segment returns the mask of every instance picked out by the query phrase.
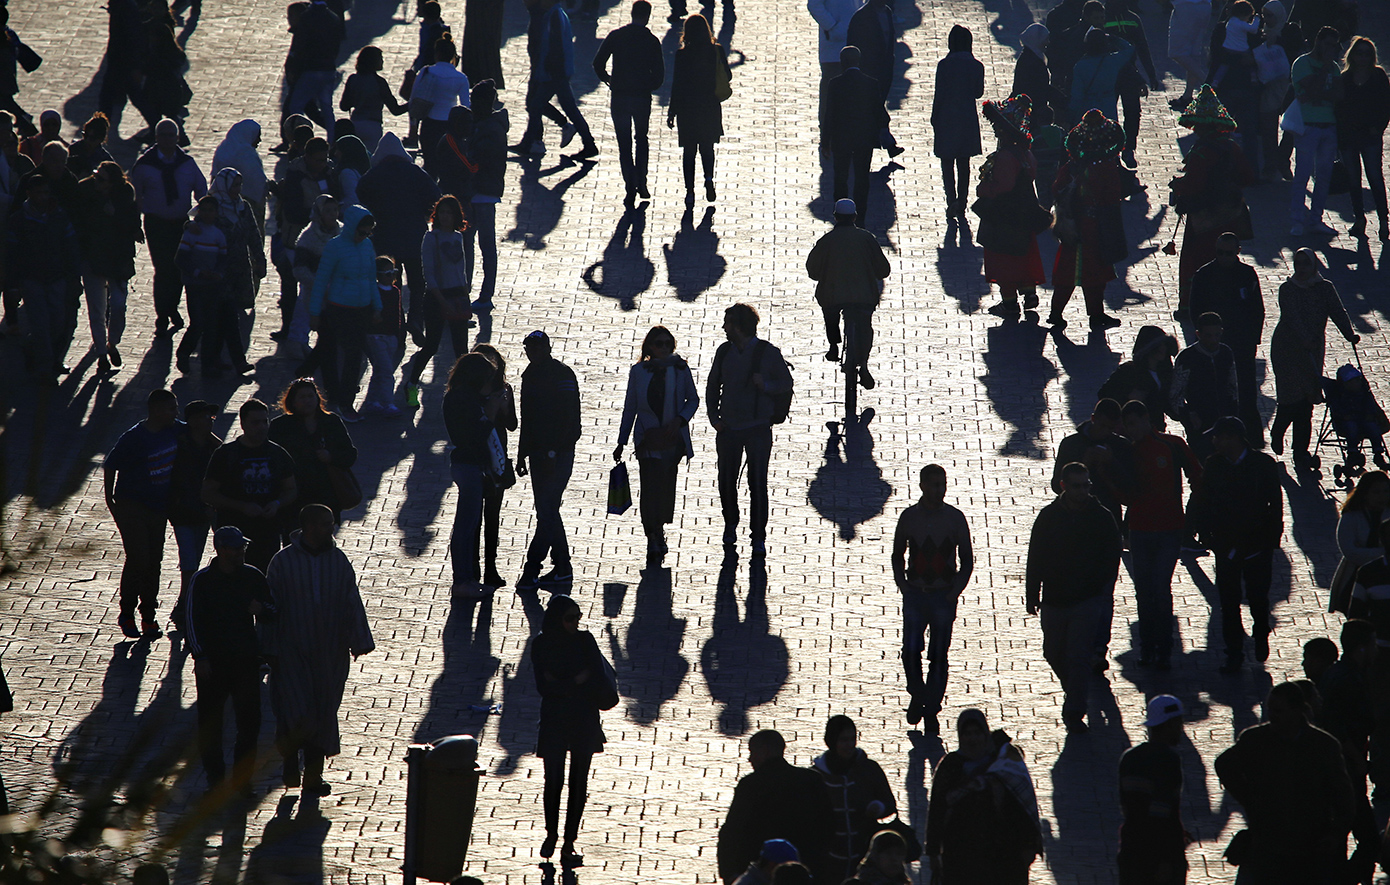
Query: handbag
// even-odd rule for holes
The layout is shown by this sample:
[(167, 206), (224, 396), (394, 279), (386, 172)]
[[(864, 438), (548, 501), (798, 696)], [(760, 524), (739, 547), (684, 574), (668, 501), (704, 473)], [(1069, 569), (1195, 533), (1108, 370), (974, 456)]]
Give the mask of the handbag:
[(411, 85), (411, 97), (408, 102), (408, 115), (420, 119), (427, 118), (433, 109), (434, 101), (422, 97), (418, 98), (414, 97), (414, 90), (425, 78), (428, 74), (428, 69), (424, 69), (417, 74)]
[(485, 479), (492, 491), (505, 491), (516, 484), (517, 479), (512, 461), (506, 454), (498, 432), (495, 428), (490, 431), (487, 444), (488, 448), (489, 460), (485, 475)]
[(901, 820), (900, 816), (895, 814), (894, 818), (888, 822), (876, 824), (877, 830), (890, 830), (899, 834), (906, 845), (906, 860), (910, 863), (918, 861), (921, 857), (922, 851), (921, 843), (913, 827), (908, 823)]
[(614, 515), (620, 515), (626, 512), (632, 505), (632, 500), (629, 473), (626, 462), (620, 462), (611, 469), (609, 479), (607, 513)]
[(595, 644), (594, 648), (598, 665), (597, 669), (599, 678), (593, 678), (588, 682), (592, 687), (592, 699), (600, 711), (612, 710), (618, 704), (619, 700), (616, 672), (612, 665)]
[(715, 55), (714, 94), (718, 101), (722, 103), (732, 96), (732, 92), (729, 72), (726, 61), (717, 51)]
[(1300, 103), (1296, 98), (1284, 112), (1280, 125), (1281, 130), (1300, 135), (1306, 130), (1302, 116)]
[(398, 92), (399, 97), (408, 101), (410, 98), (417, 75), (417, 71), (413, 68), (408, 68), (403, 74), (400, 86)]
[(330, 464), (326, 467), (334, 496), (338, 502), (340, 510), (350, 510), (359, 505), (363, 499), (363, 493), (361, 485), (351, 468), (345, 468)]

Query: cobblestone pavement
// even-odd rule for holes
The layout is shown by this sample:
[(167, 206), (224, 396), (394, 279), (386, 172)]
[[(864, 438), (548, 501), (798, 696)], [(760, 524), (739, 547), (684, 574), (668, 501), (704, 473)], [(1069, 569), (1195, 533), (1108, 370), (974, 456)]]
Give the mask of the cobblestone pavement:
[[(931, 76), (953, 22), (972, 28), (993, 97), (1006, 95), (1019, 31), (1039, 12), (1018, 1), (900, 0), (903, 63), (892, 101), (902, 165), (875, 171), (869, 218), (894, 263), (873, 352), (879, 388), (859, 395), (860, 414), (845, 421), (840, 378), (827, 362), (803, 255), (827, 225), (829, 176), (817, 153), (815, 26), (799, 3), (745, 0), (717, 12), (714, 26), (736, 61), (717, 173), (718, 204), (684, 210), (675, 135), (653, 122), (653, 201), (626, 214), (605, 98), (590, 72), (575, 79), (603, 152), (596, 165), (558, 159), (555, 132), (543, 162), (509, 165), (496, 325), (483, 331), (515, 362), (524, 332), (544, 327), (581, 380), (586, 425), (566, 506), (586, 623), (615, 661), (625, 701), (603, 717), (609, 749), (597, 758), (583, 837), (583, 882), (714, 882), (716, 830), (745, 763), (743, 741), (756, 728), (779, 728), (799, 764), (819, 753), (825, 718), (843, 711), (859, 721), (863, 746), (885, 767), (906, 817), (923, 827), (930, 769), (943, 747), (906, 727), (899, 661), (899, 602), (886, 568), (893, 524), (929, 460), (947, 465), (953, 499), (969, 516), (981, 558), (959, 611), (944, 724), (966, 706), (981, 706), (1028, 754), (1045, 823), (1047, 856), (1033, 867), (1033, 882), (1109, 883), (1119, 815), (1114, 771), (1121, 751), (1141, 739), (1144, 697), (1166, 689), (1189, 705), (1186, 809), (1194, 881), (1232, 881), (1220, 853), (1241, 819), (1210, 770), (1213, 757), (1259, 717), (1259, 698), (1298, 667), (1302, 640), (1337, 631), (1321, 600), (1336, 563), (1330, 488), (1286, 478), (1290, 526), (1276, 564), (1277, 625), (1267, 666), (1219, 678), (1209, 559), (1179, 571), (1175, 591), (1183, 652), (1168, 675), (1138, 670), (1128, 641), (1135, 612), (1127, 575), (1118, 592), (1111, 678), (1094, 682), (1091, 734), (1068, 739), (1059, 725), (1060, 689), (1043, 660), (1038, 623), (1023, 614), (1022, 555), (1032, 517), (1046, 500), (1051, 454), (1145, 322), (1173, 328), (1177, 260), (1158, 251), (1173, 226), (1163, 187), (1177, 164), (1175, 117), (1159, 92), (1145, 99), (1140, 161), (1150, 200), (1124, 207), (1133, 261), (1107, 295), (1125, 325), (1107, 335), (1048, 334), (1032, 316), (1011, 325), (989, 316), (979, 248), (946, 228), (937, 162), (930, 152)], [(264, 798), (247, 811), (190, 823), (185, 813), (202, 788), (196, 764), (170, 788), (128, 846), (112, 834), (110, 854), (127, 867), (156, 850), (166, 851), (177, 881), (387, 882), (400, 876), (407, 744), (455, 733), (479, 734), (485, 769), (467, 870), (490, 883), (539, 883), (541, 769), (532, 751), (538, 705), (526, 656), (536, 610), (508, 590), (480, 607), (450, 605), (445, 544), (454, 505), (440, 407), (445, 359), (440, 357), (416, 419), (354, 425), (368, 502), (350, 514), (339, 540), (359, 570), (379, 650), (354, 665), (344, 710), (344, 752), (329, 766), (334, 792), (316, 811), (282, 799), (267, 761)], [(72, 356), (77, 370), (51, 398), (30, 390), (13, 343), (3, 350), (10, 395), (4, 540), (20, 568), (8, 576), (2, 650), (18, 709), (4, 720), (3, 774), (16, 809), (28, 812), (53, 785), (55, 764), (74, 759), (79, 785), (186, 748), (193, 722), (191, 668), (177, 644), (123, 642), (114, 625), (121, 548), (101, 498), (99, 459), (156, 386), (230, 403), (278, 394), (295, 364), (272, 351), (273, 291), (262, 292), (252, 343), (257, 376), (245, 387), (175, 374), (167, 342), (153, 343), (148, 264), (141, 258), (124, 369), (111, 379), (96, 378), (84, 318)], [(790, 422), (777, 429), (767, 567), (721, 561), (712, 431), (698, 421), (667, 569), (646, 569), (636, 514), (606, 516), (604, 492), (626, 373), (648, 326), (666, 323), (703, 380), (718, 340), (725, 305), (749, 299), (793, 365), (798, 389)], [(280, 3), (207, 1), (187, 41), (196, 93), (188, 128), (204, 165), (229, 124), (247, 115), (271, 123), (286, 40)], [(12, 24), (47, 60), (37, 76), (21, 76), (27, 108), (60, 107), (72, 126), (93, 109), (106, 15), (96, 2), (11, 5)], [(1361, 353), (1383, 398), (1385, 254), (1343, 236), (1319, 247), (1366, 342)], [(408, 5), (357, 0), (349, 26), (350, 52), (370, 41), (383, 45), (393, 77), (415, 52)], [(1251, 192), (1260, 238), (1250, 246), (1269, 300), (1289, 268), (1283, 184)], [(505, 56), (514, 138), (519, 134), (525, 61), (521, 3), (509, 0)], [(515, 577), (532, 520), (526, 483), (508, 494), (502, 534), (506, 576)], [(606, 0), (598, 24), (575, 21), (580, 60), (627, 15), (623, 4)], [(1386, 10), (1362, 3), (1370, 33), (1385, 36)], [(1160, 58), (1167, 24), (1150, 8), (1145, 19)], [(177, 579), (170, 540), (163, 599), (171, 603)], [(140, 125), (132, 110), (118, 128), (127, 139)], [(462, 4), (446, 0), (446, 20), (459, 25)], [(678, 41), (655, 15), (668, 54)], [(134, 142), (114, 145), (128, 163)], [(1347, 199), (1331, 202), (1345, 223)]]

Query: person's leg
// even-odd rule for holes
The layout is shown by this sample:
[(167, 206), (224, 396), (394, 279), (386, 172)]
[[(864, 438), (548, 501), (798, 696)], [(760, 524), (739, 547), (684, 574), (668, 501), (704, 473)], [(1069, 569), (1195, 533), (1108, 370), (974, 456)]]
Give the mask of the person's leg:
[(236, 717), (236, 737), (234, 747), (234, 766), (238, 776), (249, 778), (254, 774), (256, 753), (261, 725), (261, 714), (260, 669), (257, 661), (253, 658), (238, 663), (231, 675), (233, 679), (230, 689), (234, 713)]
[(956, 159), (956, 178), (958, 191), (957, 212), (962, 214), (965, 209), (965, 204), (970, 193), (969, 181), (970, 175), (970, 157), (961, 157)]
[(1240, 563), (1230, 558), (1233, 551), (1226, 549), (1213, 549), (1215, 581), (1220, 601), (1222, 632), (1228, 663), (1238, 663), (1243, 659), (1245, 632), (1242, 624), (1240, 605), (1242, 596)]
[(573, 455), (572, 451), (557, 451), (554, 457), (541, 456), (529, 459), (537, 521), (535, 534), (528, 550), (526, 570), (539, 569), (548, 553), (555, 568), (564, 571), (570, 569), (570, 552), (560, 511), (564, 491), (572, 472)]
[(356, 309), (347, 312), (349, 320), (346, 326), (340, 348), (343, 360), (341, 367), (343, 388), (349, 398), (341, 404), (348, 407), (354, 403), (359, 392), (366, 352), (366, 338), (371, 315), (367, 309)]
[(533, 78), (528, 81), (524, 104), (527, 114), (527, 125), (517, 146), (526, 151), (542, 137), (542, 106), (549, 101), (545, 83)]
[(1304, 457), (1311, 457), (1310, 449), (1312, 434), (1312, 423), (1313, 403), (1304, 401), (1292, 406), (1292, 448), (1295, 454)]
[(1094, 318), (1105, 315), (1104, 294), (1105, 284), (1101, 283), (1097, 285), (1083, 285), (1082, 288), (1088, 316)]
[(445, 329), (445, 324), (442, 309), (435, 298), (425, 295), (423, 304), (424, 328), (424, 342), (416, 353), (412, 356), (405, 374), (407, 385), (418, 385), (425, 368), (435, 358), (441, 345)]
[(846, 346), (847, 350), (848, 362), (861, 370), (866, 369), (873, 342), (873, 308), (857, 306), (846, 308), (847, 317), (852, 315), (853, 321), (854, 340), (847, 342)]
[(423, 320), (420, 312), (432, 299), (428, 296), (420, 249), (416, 248), (407, 250), (403, 256), (397, 256), (406, 286), (402, 293), (402, 307), (407, 319), (407, 324), (416, 324), (416, 329)]
[(581, 112), (573, 93), (569, 78), (561, 78), (552, 81), (555, 97), (557, 102), (570, 122), (576, 129), (585, 147), (595, 146), (594, 138), (586, 121)]
[(1361, 147), (1361, 164), (1365, 170), (1366, 185), (1370, 190), (1373, 204), (1376, 209), (1382, 233), (1386, 231), (1387, 225), (1387, 195), (1383, 163), (1383, 142), (1378, 139), (1369, 139)]
[(638, 457), (639, 489), (639, 509), (641, 525), (648, 540), (649, 552), (651, 552), (654, 541), (662, 535), (665, 524), (659, 518), (661, 503), (657, 496), (657, 488), (661, 483), (661, 459), (648, 457)]
[(1361, 161), (1361, 152), (1358, 145), (1351, 145), (1340, 151), (1340, 158), (1349, 176), (1349, 190), (1348, 194), (1356, 222), (1355, 229), (1365, 230), (1364, 196), (1362, 190)]
[(478, 247), (482, 258), (482, 282), (478, 292), (479, 305), (484, 309), (490, 309), (495, 288), (498, 263), (498, 252), (496, 230), (496, 214), (497, 202), (474, 202), (473, 207), (473, 217), (477, 224)]
[(585, 752), (572, 752), (571, 757), (568, 798), (565, 823), (564, 840), (565, 844), (573, 844), (577, 838), (587, 798), (587, 781), (593, 755)]
[(1271, 630), (1270, 619), (1270, 602), (1269, 597), (1272, 580), (1273, 549), (1270, 548), (1248, 555), (1241, 564), (1241, 571), (1244, 577), (1245, 593), (1252, 619), (1252, 633), (1260, 660), (1265, 660), (1268, 655), (1268, 636)]
[(1252, 434), (1257, 433), (1263, 438), (1263, 421), (1258, 408), (1258, 385), (1256, 375), (1256, 359), (1258, 343), (1253, 337), (1227, 336), (1224, 342), (1230, 346), (1233, 352), (1238, 384), (1238, 401), (1237, 414)]
[(177, 628), (181, 631), (185, 629), (184, 613), (188, 589), (194, 574), (203, 567), (202, 559), (210, 527), (207, 523), (196, 525), (172, 525), (177, 546), (180, 575), (180, 588), (177, 600), (171, 611), (171, 618)]
[(544, 783), (543, 792), (543, 813), (546, 832), (548, 837), (559, 836), (559, 817), (560, 801), (565, 779), (565, 753), (561, 751), (554, 751), (543, 758)]
[(868, 198), (870, 183), (869, 171), (872, 157), (872, 149), (861, 149), (854, 152), (851, 159), (852, 173), (854, 178), (853, 197), (856, 206), (857, 224), (864, 228), (867, 214)]
[(692, 195), (694, 188), (695, 160), (697, 149), (697, 145), (689, 144), (682, 147), (682, 167), (687, 194)]
[(1282, 454), (1284, 450), (1283, 441), (1285, 434), (1292, 422), (1293, 414), (1292, 404), (1282, 403), (1276, 405), (1276, 409), (1270, 428), (1270, 444), (1275, 454)]
[(34, 281), (24, 281), (21, 286), (25, 315), (29, 325), (32, 360), (35, 373), (47, 381), (55, 378), (58, 367), (53, 351), (53, 330), (59, 321), (57, 316), (60, 306), (50, 300), (46, 287), (42, 284)]
[(922, 662), (923, 654), (926, 649), (926, 632), (931, 619), (931, 608), (926, 591), (908, 590), (902, 592), (903, 633), (901, 655), (903, 663), (907, 690), (914, 702), (920, 704), (926, 699), (926, 684)]
[(1122, 87), (1119, 91), (1124, 117), (1123, 127), (1125, 134), (1125, 150), (1131, 152), (1137, 148), (1137, 138), (1140, 126), (1141, 100), (1139, 83), (1135, 82)]
[(1302, 134), (1295, 136), (1294, 147), (1294, 172), (1289, 191), (1290, 203), (1290, 221), (1292, 225), (1299, 226), (1314, 220), (1307, 216), (1306, 197), (1308, 179), (1313, 176), (1315, 136), (1310, 137), (1309, 130)]
[(337, 71), (317, 71), (313, 72), (317, 101), (324, 119), (325, 136), (331, 146), (335, 140), (335, 109), (334, 94), (337, 83)]
[(153, 621), (155, 617), (155, 599), (159, 584), (159, 571), (163, 554), (165, 517), (136, 501), (116, 500), (113, 507), (113, 513), (122, 541), (125, 557), (120, 580), (120, 613), (122, 617), (133, 617), (137, 603), (145, 621)]
[(1336, 158), (1336, 136), (1334, 128), (1317, 128), (1318, 137), (1315, 147), (1315, 165), (1313, 194), (1309, 222), (1313, 223), (1320, 222), (1328, 199), (1333, 164)]
[(92, 339), (93, 351), (98, 358), (106, 357), (108, 340), (107, 325), (108, 284), (105, 278), (89, 273), (83, 275), (82, 280), (88, 313), (89, 325)]
[(230, 682), (223, 668), (215, 667), (210, 661), (204, 659), (194, 661), (194, 670), (196, 690), (196, 708), (200, 754), (210, 788), (219, 783), (225, 775), (225, 760), (222, 749), (222, 739), (225, 705), (230, 692)]
[(852, 164), (852, 154), (845, 151), (834, 151), (832, 155), (833, 182), (832, 201), (836, 201), (850, 197), (849, 180)]
[(618, 146), (620, 171), (628, 194), (634, 194), (638, 185), (633, 154), (633, 134), (634, 116), (632, 110), (634, 103), (629, 96), (614, 92), (610, 99), (610, 112), (615, 136)]
[(840, 323), (840, 314), (842, 309), (841, 305), (834, 305), (820, 304), (822, 313), (827, 341), (831, 348), (837, 348), (842, 342)]
[(923, 700), (924, 711), (927, 716), (936, 716), (941, 710), (948, 679), (948, 656), (958, 600), (950, 590), (939, 590), (926, 593), (930, 634), (927, 646), (928, 669)]
[(1153, 663), (1157, 657), (1157, 646), (1156, 635), (1158, 618), (1157, 609), (1159, 590), (1156, 563), (1160, 532), (1131, 530), (1129, 537), (1130, 560), (1135, 593), (1140, 642), (1140, 660), (1144, 663)]
[(948, 205), (948, 209), (956, 203), (958, 192), (955, 173), (956, 163), (953, 158), (945, 157), (940, 159), (940, 164), (945, 194)]
[(344, 331), (341, 327), (337, 308), (330, 304), (324, 304), (318, 322), (318, 338), (316, 350), (319, 354), (326, 398), (331, 405), (338, 406), (343, 404), (344, 391), (343, 372), (340, 349), (340, 339)]
[(699, 146), (699, 151), (702, 163), (704, 178), (707, 188), (712, 185), (714, 178), (714, 165), (715, 159), (714, 146), (714, 142), (702, 142)]
[(453, 464), (451, 468), (452, 478), (458, 489), (458, 497), (450, 544), (450, 557), (452, 565), (453, 585), (455, 590), (470, 589), (480, 581), (478, 539), (483, 507), (483, 471), (475, 465), (465, 464)]
[(1114, 599), (1109, 594), (1103, 593), (1072, 605), (1069, 615), (1066, 633), (1066, 665), (1068, 673), (1063, 710), (1064, 720), (1074, 724), (1082, 721), (1087, 710), (1089, 689), (1095, 650), (1096, 638), (1112, 611)]
[(484, 497), (483, 522), (484, 558), (484, 581), (493, 581), (498, 578), (497, 557), (500, 535), (500, 513), (505, 492), (499, 490), (486, 493)]
[(634, 99), (629, 109), (632, 116), (632, 128), (635, 148), (634, 163), (635, 181), (640, 194), (648, 191), (648, 177), (650, 146), (649, 133), (651, 109), (651, 100), (649, 96), (643, 95)]
[(1153, 560), (1153, 579), (1156, 592), (1156, 603), (1152, 609), (1156, 622), (1153, 633), (1156, 661), (1161, 665), (1167, 665), (1173, 653), (1174, 633), (1172, 585), (1172, 578), (1179, 556), (1182, 543), (1182, 532), (1160, 532)]
[(144, 218), (147, 245), (154, 271), (153, 288), (157, 318), (169, 321), (179, 316), (179, 303), (183, 288), (181, 274), (175, 262), (175, 256), (182, 233), (182, 223), (176, 220), (171, 221), (147, 214)]
[(760, 426), (749, 430), (746, 445), (748, 463), (747, 470), (750, 495), (750, 533), (755, 546), (765, 541), (769, 513), (768, 482), (769, 467), (773, 436), (771, 426)]
[(717, 482), (724, 525), (724, 544), (729, 545), (736, 541), (736, 532), (740, 518), (738, 495), (738, 480), (743, 458), (744, 432), (725, 429), (716, 431)]
[[(1067, 664), (1067, 644), (1069, 613), (1069, 608), (1048, 604), (1039, 606), (1040, 625), (1043, 639), (1043, 655), (1066, 695), (1069, 683), (1069, 672)], [(1063, 716), (1067, 716), (1067, 709), (1064, 700)]]

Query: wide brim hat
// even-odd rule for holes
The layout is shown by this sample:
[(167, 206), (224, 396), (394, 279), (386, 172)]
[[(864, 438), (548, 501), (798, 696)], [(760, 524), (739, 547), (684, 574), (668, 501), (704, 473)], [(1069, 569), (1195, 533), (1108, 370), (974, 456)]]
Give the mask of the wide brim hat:
[(1125, 144), (1125, 135), (1121, 126), (1115, 121), (1109, 119), (1099, 110), (1094, 108), (1087, 111), (1081, 120), (1068, 133), (1065, 140), (1065, 146), (1069, 155), (1073, 160), (1081, 162), (1093, 162), (1110, 157), (1118, 156)]
[(1185, 128), (1194, 129), (1204, 128), (1220, 131), (1235, 131), (1236, 123), (1209, 84), (1203, 84), (1198, 92), (1178, 119), (1179, 125)]
[(1028, 95), (1019, 93), (1001, 101), (984, 101), (983, 112), (987, 120), (1010, 141), (1027, 145), (1031, 144), (1030, 122), (1032, 102)]

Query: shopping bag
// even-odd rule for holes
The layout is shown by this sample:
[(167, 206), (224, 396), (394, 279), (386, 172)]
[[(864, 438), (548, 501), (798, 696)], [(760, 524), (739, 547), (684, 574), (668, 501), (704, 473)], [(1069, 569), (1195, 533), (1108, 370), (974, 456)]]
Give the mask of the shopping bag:
[(628, 469), (626, 463), (620, 462), (611, 469), (610, 474), (608, 492), (608, 514), (620, 515), (626, 512), (632, 505), (632, 499)]

